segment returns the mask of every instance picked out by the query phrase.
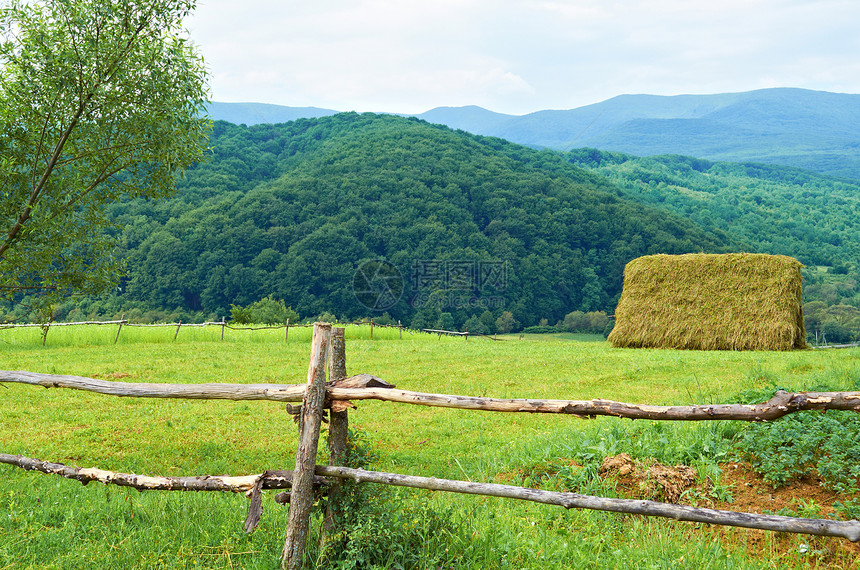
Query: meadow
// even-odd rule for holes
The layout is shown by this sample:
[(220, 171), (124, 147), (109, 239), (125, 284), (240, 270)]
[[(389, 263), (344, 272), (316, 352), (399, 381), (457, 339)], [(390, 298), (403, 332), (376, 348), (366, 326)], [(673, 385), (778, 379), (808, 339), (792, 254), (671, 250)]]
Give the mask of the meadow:
[[(858, 550), (844, 540), (787, 535), (520, 503), (512, 500), (371, 487), (364, 494), (366, 516), (357, 517), (344, 552), (324, 559), (311, 547), (306, 567), (523, 568), (800, 568), (817, 567), (858, 568)], [(606, 399), (649, 404), (719, 403), (766, 400), (777, 388), (860, 390), (860, 349), (781, 352), (710, 352), (616, 349), (596, 339), (570, 335), (509, 336), (500, 341), (456, 338), (376, 328), (370, 341), (367, 327), (346, 328), (347, 372), (373, 374), (406, 390), (504, 398)], [(737, 422), (665, 423), (604, 418), (585, 420), (567, 416), (472, 412), (363, 401), (349, 415), (359, 449), (375, 459), (369, 465), (382, 471), (475, 481), (498, 482), (621, 497), (620, 482), (597, 473), (602, 458), (627, 453), (637, 461), (692, 466), (702, 484), (682, 498), (698, 505), (732, 509), (730, 500), (745, 489), (725, 476), (726, 465), (740, 461), (735, 445), (751, 427)], [(214, 493), (144, 492), (92, 483), (88, 485), (0, 464), (0, 568), (278, 568), (287, 512), (267, 495), (259, 528), (247, 536), (242, 528), (249, 501), (243, 496)], [(132, 473), (174, 475), (259, 473), (267, 469), (293, 469), (297, 431), (282, 403), (135, 399), (0, 383), (0, 451), (56, 462)], [(227, 331), (222, 342), (220, 327), (181, 330), (174, 342), (172, 329), (124, 328), (115, 345), (116, 326), (52, 328), (44, 348), (39, 330), (0, 330), (0, 369), (76, 375), (133, 382), (198, 383), (304, 383), (308, 366), (311, 329), (291, 329), (285, 343), (283, 330)], [(804, 494), (786, 512), (833, 515), (829, 507)], [(848, 484), (837, 497), (843, 505), (858, 505), (856, 485)], [(772, 487), (762, 486), (759, 494), (775, 496)]]

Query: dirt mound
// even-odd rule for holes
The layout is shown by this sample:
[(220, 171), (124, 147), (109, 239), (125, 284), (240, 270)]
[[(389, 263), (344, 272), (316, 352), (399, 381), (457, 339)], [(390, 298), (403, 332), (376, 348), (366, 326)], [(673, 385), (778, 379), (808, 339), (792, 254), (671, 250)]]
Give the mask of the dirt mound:
[(625, 453), (603, 459), (599, 472), (602, 478), (612, 478), (618, 481), (618, 490), (626, 495), (630, 495), (640, 499), (659, 500), (676, 504), (686, 492), (690, 490), (707, 491), (707, 483), (699, 485), (697, 471), (692, 467), (681, 465), (670, 467), (653, 460), (637, 461)]

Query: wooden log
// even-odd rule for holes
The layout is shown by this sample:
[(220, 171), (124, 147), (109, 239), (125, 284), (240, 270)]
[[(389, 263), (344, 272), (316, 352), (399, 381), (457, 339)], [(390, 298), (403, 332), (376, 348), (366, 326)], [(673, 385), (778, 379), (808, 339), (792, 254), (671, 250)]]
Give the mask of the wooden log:
[(584, 401), (570, 400), (501, 399), (413, 392), (400, 390), (373, 388), (354, 389), (333, 387), (329, 391), (330, 398), (355, 400), (370, 399), (436, 407), (503, 412), (548, 413), (570, 414), (583, 417), (600, 416), (611, 416), (632, 419), (691, 421), (716, 420), (770, 421), (793, 412), (804, 410), (843, 410), (860, 411), (860, 392), (813, 392), (791, 393), (779, 390), (769, 401), (754, 405), (728, 404), (677, 406), (660, 406), (626, 403), (599, 399)]
[(575, 508), (663, 517), (683, 521), (741, 527), (772, 531), (840, 537), (855, 542), (860, 541), (860, 521), (838, 521), (823, 519), (808, 519), (782, 516), (735, 512), (642, 500), (597, 497), (572, 493), (547, 491), (506, 485), (469, 482), (368, 471), (343, 467), (317, 466), (316, 473), (320, 475), (350, 479), (360, 483), (365, 482), (460, 493), (509, 498), (561, 506), (567, 509)]
[(326, 397), (326, 365), (332, 325), (324, 323), (315, 323), (314, 327), (306, 390), (302, 403), (301, 432), (297, 451), (293, 485), (290, 494), (290, 503), (288, 523), (281, 562), (283, 570), (298, 570), (301, 566), (308, 533), (310, 512), (313, 504), (313, 477), (324, 404)]
[[(0, 463), (13, 465), (29, 471), (36, 471), (46, 474), (58, 475), (70, 479), (78, 480), (85, 485), (93, 481), (102, 483), (135, 488), (141, 491), (150, 490), (185, 491), (201, 491), (240, 492), (247, 493), (261, 480), (261, 489), (288, 489), (292, 487), (293, 471), (287, 470), (271, 470), (260, 474), (237, 476), (222, 475), (176, 476), (141, 475), (110, 471), (97, 468), (84, 468), (30, 458), (20, 455), (0, 454)], [(313, 482), (318, 486), (328, 486), (327, 480), (319, 475)]]
[[(328, 437), (329, 464), (335, 466), (341, 466), (345, 464), (349, 429), (348, 414), (348, 407), (342, 402), (336, 401), (332, 403), (329, 416)], [(329, 491), (329, 498), (323, 520), (322, 531), (320, 535), (320, 552), (325, 553), (330, 537), (337, 533), (337, 521), (340, 516), (339, 503), (342, 497), (342, 489), (339, 480), (335, 479)], [(340, 382), (346, 381), (345, 328), (332, 328), (330, 369), (329, 374), (330, 384), (336, 385)]]
[[(359, 374), (326, 389), (329, 401), (371, 399), (419, 405), (482, 411), (569, 414), (582, 417), (609, 416), (632, 419), (688, 421), (723, 420), (756, 421), (770, 421), (791, 413), (804, 410), (843, 410), (860, 411), (860, 392), (803, 392), (795, 393), (779, 391), (768, 401), (754, 405), (738, 404), (724, 404), (677, 406), (659, 406), (618, 402), (600, 399), (584, 400), (501, 399), (413, 392), (373, 386), (374, 383), (388, 384), (372, 375)], [(305, 385), (259, 384), (163, 384), (118, 382), (84, 377), (46, 374), (18, 371), (0, 371), (0, 382), (12, 382), (43, 386), (47, 388), (58, 387), (77, 389), (124, 397), (250, 400), (265, 400), (285, 402), (302, 401)], [(348, 387), (352, 381), (360, 379), (370, 382), (366, 387)]]
[(76, 376), (43, 374), (24, 371), (0, 371), (0, 382), (8, 382), (21, 383), (51, 388), (61, 387), (81, 390), (122, 397), (178, 398), (185, 399), (270, 400), (268, 401), (295, 402), (302, 400), (305, 389), (305, 385), (261, 384), (229, 384), (223, 383), (187, 384), (133, 383), (112, 381)]

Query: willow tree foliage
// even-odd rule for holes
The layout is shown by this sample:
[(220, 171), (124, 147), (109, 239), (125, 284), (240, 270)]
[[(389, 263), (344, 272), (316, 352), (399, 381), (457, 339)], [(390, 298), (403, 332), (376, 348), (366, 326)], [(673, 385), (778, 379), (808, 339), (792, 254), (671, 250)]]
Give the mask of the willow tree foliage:
[(75, 292), (96, 293), (109, 289), (121, 273), (122, 261), (113, 255), (117, 231), (105, 214), (105, 205), (129, 197), (162, 197), (174, 190), (177, 175), (202, 158), (211, 124), (201, 111), (208, 94), (203, 61), (186, 37), (181, 20), (194, 9), (194, 0), (0, 0), (0, 199), (0, 290), (8, 297), (28, 295), (42, 300), (42, 306), (57, 296)]

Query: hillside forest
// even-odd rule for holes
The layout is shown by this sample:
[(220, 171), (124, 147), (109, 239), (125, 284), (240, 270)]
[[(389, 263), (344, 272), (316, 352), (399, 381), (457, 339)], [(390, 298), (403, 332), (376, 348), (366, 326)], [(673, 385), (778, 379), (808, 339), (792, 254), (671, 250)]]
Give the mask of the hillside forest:
[[(583, 148), (567, 152), (532, 149), (497, 138), (477, 136), (417, 119), (383, 115), (346, 113), (280, 124), (238, 125), (217, 120), (211, 136), (209, 159), (187, 171), (174, 196), (162, 200), (130, 199), (109, 207), (118, 254), (127, 260), (127, 271), (109, 298), (74, 298), (54, 308), (55, 321), (124, 316), (135, 321), (180, 320), (186, 322), (246, 315), (251, 307), (274, 306), (277, 318), (335, 318), (344, 321), (373, 317), (418, 328), (454, 328), (489, 333), (555, 326), (565, 330), (605, 330), (621, 292), (624, 264), (638, 256), (655, 253), (748, 251), (792, 255), (806, 265), (804, 301), (809, 333), (834, 341), (860, 339), (860, 288), (857, 281), (860, 234), (860, 184), (789, 167), (708, 161), (678, 156), (638, 157)], [(31, 320), (26, 297), (5, 306), (5, 320)]]

